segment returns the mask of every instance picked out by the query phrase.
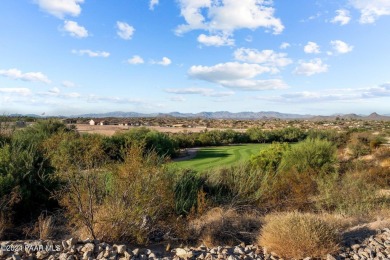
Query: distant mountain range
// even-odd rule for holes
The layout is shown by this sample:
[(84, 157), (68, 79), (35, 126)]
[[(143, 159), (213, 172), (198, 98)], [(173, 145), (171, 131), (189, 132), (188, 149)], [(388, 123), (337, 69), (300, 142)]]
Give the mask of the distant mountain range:
[(164, 113), (154, 113), (148, 114), (133, 112), (119, 112), (100, 113), (92, 114), (86, 114), (74, 116), (70, 116), (73, 118), (75, 117), (94, 118), (106, 118), (110, 117), (121, 118), (148, 117), (159, 117), (182, 118), (193, 118), (216, 119), (253, 119), (270, 119), (274, 118), (279, 119), (298, 119), (321, 120), (334, 120), (338, 118), (341, 119), (352, 119), (375, 120), (390, 120), (390, 115), (380, 115), (376, 113), (373, 113), (367, 116), (354, 114), (339, 114), (328, 116), (305, 115), (297, 114), (282, 113), (278, 112), (271, 111), (255, 112), (242, 112), (234, 113), (226, 111), (209, 112), (191, 113), (182, 113), (178, 112)]
[(172, 112), (170, 113), (157, 113), (147, 114), (132, 112), (112, 112), (100, 114), (85, 114), (71, 117), (75, 117), (99, 118), (114, 117), (121, 118), (140, 117), (159, 117), (182, 118), (194, 118), (217, 119), (256, 119), (269, 118), (292, 119), (300, 119), (313, 117), (310, 115), (288, 114), (276, 112), (244, 112), (234, 113), (226, 111), (218, 111), (216, 112), (211, 112), (189, 113)]
[[(171, 118), (192, 118), (215, 119), (244, 119), (248, 120), (265, 119), (295, 119), (318, 120), (354, 119), (369, 120), (390, 120), (390, 114), (380, 115), (375, 112), (367, 116), (354, 114), (336, 114), (328, 116), (307, 115), (283, 113), (271, 111), (253, 112), (242, 112), (234, 113), (226, 111), (209, 112), (191, 113), (182, 113), (178, 112), (164, 113), (149, 113), (151, 114), (132, 112), (126, 112), (116, 111), (118, 112), (99, 113), (75, 115), (67, 117), (63, 116), (57, 116), (60, 118), (146, 118), (150, 117)], [(33, 114), (28, 114), (24, 115), (20, 114), (10, 114), (11, 117), (20, 117), (24, 116), (41, 118), (46, 117)]]

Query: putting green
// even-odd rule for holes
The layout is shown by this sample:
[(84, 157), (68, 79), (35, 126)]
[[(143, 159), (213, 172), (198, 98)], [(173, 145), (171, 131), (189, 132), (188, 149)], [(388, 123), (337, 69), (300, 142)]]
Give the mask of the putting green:
[(214, 168), (230, 166), (239, 162), (245, 161), (250, 159), (251, 155), (256, 154), (262, 149), (269, 145), (267, 144), (244, 144), (242, 145), (236, 145), (216, 147), (212, 147), (200, 148), (197, 152), (196, 156), (192, 159), (173, 163), (176, 167), (181, 168), (191, 169), (197, 171), (201, 171), (208, 170)]

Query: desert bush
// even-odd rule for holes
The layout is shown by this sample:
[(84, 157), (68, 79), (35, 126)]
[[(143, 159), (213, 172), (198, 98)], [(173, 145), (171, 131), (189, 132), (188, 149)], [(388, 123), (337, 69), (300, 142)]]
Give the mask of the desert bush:
[(50, 199), (51, 193), (57, 187), (58, 183), (53, 177), (53, 169), (48, 161), (43, 155), (40, 150), (40, 145), (32, 143), (27, 145), (12, 139), (11, 143), (0, 148), (0, 197), (10, 194), (13, 189), (18, 188), (20, 195), (20, 202), (12, 206), (15, 213), (15, 219), (19, 220), (34, 216), (38, 216), (43, 208), (55, 206), (55, 201)]
[(137, 146), (130, 149), (127, 154), (124, 163), (120, 165), (114, 170), (112, 180), (112, 189), (109, 190), (104, 206), (99, 208), (97, 215), (97, 231), (98, 237), (111, 241), (126, 238), (141, 243), (147, 242), (149, 233), (154, 229), (158, 228), (157, 224), (166, 217), (174, 212), (174, 201), (173, 178), (172, 174), (161, 165), (164, 158), (159, 157), (157, 153), (153, 152), (143, 155), (143, 148)]
[(274, 174), (261, 171), (262, 170), (252, 169), (248, 164), (239, 164), (226, 168), (222, 168), (210, 171), (206, 173), (207, 185), (213, 191), (211, 195), (213, 200), (218, 204), (256, 204), (261, 200), (262, 196), (263, 186), (266, 182), (268, 178), (273, 178)]
[(108, 161), (108, 156), (104, 153), (103, 144), (103, 138), (101, 135), (93, 134), (87, 134), (83, 135), (73, 132), (61, 132), (47, 139), (44, 143), (45, 152), (45, 156), (50, 159), (51, 165), (56, 168), (58, 174), (69, 171), (79, 171), (100, 168)]
[(375, 166), (371, 168), (370, 168), (366, 174), (364, 174), (365, 177), (368, 183), (372, 184), (379, 188), (388, 189), (390, 188), (390, 167)]
[(246, 133), (248, 136), (250, 141), (260, 143), (284, 142), (297, 142), (302, 140), (306, 138), (306, 133), (302, 130), (298, 128), (290, 127), (274, 130), (263, 130), (260, 128), (256, 127), (252, 127), (247, 129)]
[[(106, 141), (107, 147), (105, 148), (117, 157), (118, 157), (118, 145), (125, 148), (134, 145), (144, 146), (143, 147), (146, 153), (152, 151), (157, 152), (158, 155), (163, 156), (174, 156), (177, 148), (177, 145), (174, 139), (169, 137), (169, 135), (167, 134), (155, 131), (143, 127), (139, 128), (132, 129), (128, 131), (116, 134), (112, 137), (112, 141)], [(109, 143), (113, 142), (114, 146)]]
[(280, 168), (284, 171), (288, 171), (295, 168), (299, 172), (310, 172), (319, 174), (320, 173), (330, 173), (335, 171), (337, 159), (336, 154), (336, 147), (330, 142), (326, 140), (316, 139), (307, 139), (295, 145), (283, 155)]
[(223, 209), (225, 208), (213, 208), (198, 218), (191, 220), (189, 224), (189, 228), (193, 239), (200, 241), (203, 244), (209, 247), (216, 246), (229, 245), (231, 246), (236, 245), (242, 242), (249, 244), (255, 242), (258, 231), (261, 225), (261, 220), (255, 213), (240, 212), (232, 208)]
[(0, 239), (4, 239), (6, 231), (14, 225), (13, 220), (12, 222), (14, 212), (13, 211), (13, 206), (19, 202), (20, 200), (20, 193), (18, 187), (15, 187), (10, 193), (2, 195), (0, 198)]
[(352, 134), (348, 143), (348, 147), (350, 151), (353, 158), (358, 158), (358, 157), (370, 154), (371, 150), (370, 145), (371, 138), (369, 134), (367, 133), (361, 133), (357, 132), (359, 133), (354, 133)]
[(97, 238), (96, 229), (97, 218), (96, 216), (99, 209), (103, 204), (107, 193), (108, 179), (107, 177), (110, 173), (104, 171), (100, 171), (96, 169), (91, 169), (82, 171), (78, 170), (73, 170), (60, 173), (60, 180), (62, 181), (63, 185), (60, 190), (55, 193), (56, 196), (59, 201), (61, 206), (66, 209), (65, 213), (69, 221), (69, 225), (73, 226), (75, 231), (85, 230), (88, 237)]
[(339, 148), (345, 146), (348, 141), (349, 137), (349, 133), (347, 132), (341, 132), (334, 130), (324, 130), (310, 129), (307, 134), (307, 138), (312, 139), (317, 139), (326, 140), (331, 142)]
[(350, 215), (365, 215), (374, 209), (378, 209), (383, 206), (382, 201), (378, 198), (375, 185), (366, 181), (367, 179), (362, 172), (348, 172), (342, 175), (332, 174), (317, 179), (318, 191), (318, 197), (316, 201), (317, 208), (324, 211), (333, 212)]
[(316, 185), (314, 175), (309, 172), (298, 173), (295, 169), (284, 172), (280, 172), (264, 171), (260, 169), (253, 169), (248, 165), (242, 164), (227, 168), (223, 168), (208, 173), (206, 182), (209, 187), (213, 187), (217, 192), (209, 195), (212, 200), (220, 204), (247, 205), (257, 206), (266, 212), (279, 209), (303, 209), (309, 207), (311, 202), (309, 198), (316, 193)]
[(379, 160), (379, 161), (384, 160), (386, 160), (390, 158), (390, 147), (386, 147), (384, 146), (377, 149), (377, 151), (375, 153), (375, 158)]
[(288, 213), (281, 213), (268, 215), (265, 219), (265, 224), (262, 228), (261, 233), (258, 240), (260, 245), (265, 247), (268, 252), (272, 251), (282, 257), (300, 259), (310, 256), (311, 257), (322, 257), (329, 253), (337, 251), (339, 247), (340, 237), (339, 233), (335, 227), (313, 214), (304, 214), (296, 212), (292, 212)]
[(273, 143), (268, 147), (266, 148), (261, 150), (258, 154), (254, 155), (250, 158), (250, 163), (253, 168), (256, 168), (266, 172), (276, 172), (286, 151), (290, 149), (290, 146), (286, 143)]
[(186, 215), (190, 213), (191, 209), (196, 208), (198, 200), (198, 195), (203, 189), (204, 184), (204, 180), (198, 176), (195, 172), (188, 170), (182, 173), (177, 180), (175, 184), (175, 210), (177, 214), (182, 215)]

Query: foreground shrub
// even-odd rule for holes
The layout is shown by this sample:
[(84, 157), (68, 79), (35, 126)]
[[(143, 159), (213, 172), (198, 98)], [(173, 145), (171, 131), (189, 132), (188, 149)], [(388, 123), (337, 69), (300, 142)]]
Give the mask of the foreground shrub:
[(110, 241), (126, 239), (140, 243), (144, 243), (148, 242), (149, 234), (158, 228), (158, 224), (174, 212), (174, 202), (173, 179), (171, 173), (161, 166), (162, 158), (153, 152), (143, 155), (143, 148), (137, 146), (131, 148), (127, 154), (124, 163), (114, 170), (109, 191), (103, 206), (98, 209), (96, 231), (99, 238)]
[(189, 214), (192, 209), (196, 209), (198, 206), (198, 198), (203, 190), (204, 180), (197, 176), (196, 172), (190, 171), (184, 171), (178, 179), (175, 184), (175, 210), (177, 214), (181, 215), (185, 215)]
[(306, 140), (295, 145), (289, 150), (285, 152), (281, 163), (281, 167), (283, 171), (288, 171), (295, 168), (298, 172), (329, 173), (334, 172), (337, 160), (336, 153), (336, 147), (330, 142), (326, 140), (316, 139), (306, 139)]
[(276, 172), (279, 166), (284, 154), (291, 148), (288, 143), (274, 143), (270, 145), (270, 146), (263, 149), (257, 154), (251, 156), (250, 163), (252, 167), (258, 169), (262, 170), (266, 172)]
[(370, 180), (371, 177), (364, 172), (348, 172), (342, 175), (332, 174), (322, 178), (317, 178), (318, 190), (318, 196), (316, 203), (318, 209), (333, 212), (350, 215), (362, 216), (368, 214), (373, 210), (379, 209), (384, 206), (386, 206), (386, 201), (384, 201), (379, 197), (378, 197), (376, 184), (372, 183)]
[(242, 242), (247, 243), (254, 243), (261, 224), (260, 218), (254, 214), (243, 212), (241, 213), (234, 209), (213, 208), (200, 217), (189, 222), (189, 226), (192, 233), (192, 239), (196, 239), (208, 247), (216, 246), (229, 245), (231, 246), (236, 245)]
[(308, 257), (321, 257), (329, 253), (332, 253), (338, 250), (339, 246), (340, 238), (339, 232), (330, 224), (326, 222), (316, 215), (308, 214), (304, 214), (296, 212), (292, 212), (290, 213), (283, 213), (268, 215), (266, 218), (266, 223), (263, 227), (259, 239), (260, 245), (266, 247), (268, 252), (274, 252), (280, 256), (287, 258), (293, 258), (298, 259)]
[(280, 172), (265, 171), (261, 169), (254, 169), (249, 165), (240, 164), (229, 168), (224, 168), (211, 172), (207, 174), (207, 183), (209, 187), (213, 187), (218, 192), (210, 195), (213, 200), (220, 203), (238, 205), (250, 205), (259, 207), (264, 211), (287, 209), (291, 210), (296, 209), (303, 210), (310, 206), (311, 202), (310, 197), (316, 193), (315, 176), (309, 172), (300, 173), (294, 169), (290, 171)]
[(4, 238), (6, 234), (6, 231), (13, 226), (13, 221), (12, 223), (13, 216), (13, 212), (14, 214), (12, 207), (20, 201), (20, 193), (18, 188), (14, 188), (9, 194), (5, 195), (3, 195), (0, 199), (0, 239)]
[[(370, 146), (371, 138), (370, 134), (366, 133), (353, 133), (351, 136), (348, 146), (350, 152), (353, 158), (356, 158), (370, 154), (371, 150)], [(372, 146), (374, 147), (375, 145), (373, 142)]]

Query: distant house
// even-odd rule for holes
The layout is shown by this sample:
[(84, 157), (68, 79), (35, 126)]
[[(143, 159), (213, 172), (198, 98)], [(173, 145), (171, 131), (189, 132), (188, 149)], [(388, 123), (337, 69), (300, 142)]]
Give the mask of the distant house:
[(89, 122), (89, 125), (96, 125), (95, 121), (91, 119)]
[(108, 125), (108, 122), (104, 120), (100, 122), (99, 121), (99, 125), (103, 126), (104, 125)]

